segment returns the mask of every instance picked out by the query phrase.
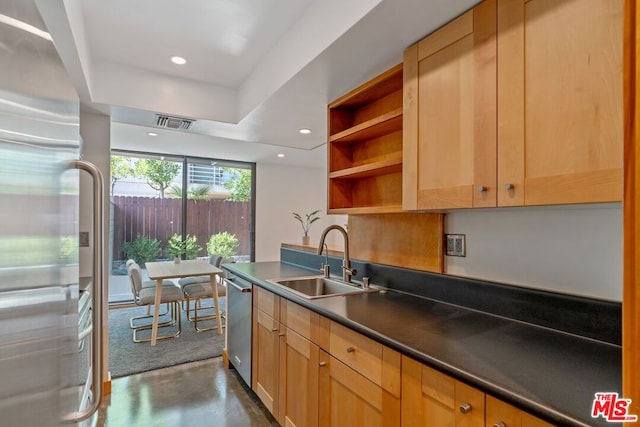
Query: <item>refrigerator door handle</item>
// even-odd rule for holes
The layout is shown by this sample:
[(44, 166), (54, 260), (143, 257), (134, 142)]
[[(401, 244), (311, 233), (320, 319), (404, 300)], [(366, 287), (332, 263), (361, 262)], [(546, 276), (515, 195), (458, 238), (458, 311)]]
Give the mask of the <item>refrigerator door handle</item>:
[(91, 175), (93, 182), (93, 234), (94, 238), (93, 253), (93, 289), (91, 290), (92, 302), (92, 365), (90, 370), (92, 378), (93, 400), (87, 409), (72, 412), (63, 416), (63, 423), (76, 423), (88, 419), (99, 409), (103, 396), (103, 388), (102, 383), (103, 379), (102, 348), (102, 322), (103, 288), (105, 281), (104, 270), (102, 266), (103, 256), (103, 244), (104, 222), (103, 208), (104, 192), (103, 176), (100, 170), (92, 163), (82, 160), (72, 160), (69, 166), (70, 169), (78, 169), (86, 171)]

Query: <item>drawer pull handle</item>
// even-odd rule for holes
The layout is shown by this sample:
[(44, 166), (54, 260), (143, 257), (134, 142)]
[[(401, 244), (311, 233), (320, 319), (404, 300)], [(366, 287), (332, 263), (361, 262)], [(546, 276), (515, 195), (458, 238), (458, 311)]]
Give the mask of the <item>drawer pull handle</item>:
[(480, 185), (478, 186), (477, 187), (477, 191), (481, 193), (484, 192), (488, 191), (488, 188), (485, 186)]
[(505, 183), (504, 186), (505, 190), (510, 190), (514, 189), (514, 185), (510, 183)]
[(459, 409), (461, 413), (466, 414), (472, 411), (472, 407), (470, 403), (464, 403), (460, 405)]
[(493, 427), (507, 427), (506, 423), (502, 422), (504, 421), (500, 421), (495, 423), (494, 422)]
[(322, 361), (323, 362), (319, 362), (319, 366), (322, 367), (326, 366), (326, 362)]
[(285, 333), (280, 333), (279, 336), (282, 337), (286, 335)]
[(278, 328), (273, 328), (272, 327), (271, 332), (277, 332), (278, 330)]
[(349, 347), (346, 349), (347, 353), (353, 353), (357, 350), (353, 347)]

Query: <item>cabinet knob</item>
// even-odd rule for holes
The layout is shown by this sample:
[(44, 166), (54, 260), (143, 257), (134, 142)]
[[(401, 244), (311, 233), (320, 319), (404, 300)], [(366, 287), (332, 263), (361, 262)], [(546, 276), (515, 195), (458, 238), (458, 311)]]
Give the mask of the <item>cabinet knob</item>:
[(278, 328), (273, 328), (272, 327), (271, 332), (277, 332), (278, 330)]
[(508, 190), (514, 189), (514, 185), (510, 183), (505, 183), (504, 186), (505, 189)]
[(346, 349), (347, 353), (353, 353), (357, 350), (353, 347), (349, 347)]
[(502, 422), (504, 421), (500, 421), (495, 423), (494, 422), (493, 427), (507, 427), (506, 423)]
[(286, 335), (285, 333), (280, 333), (279, 336), (282, 337)]
[(325, 361), (321, 361), (320, 363), (319, 361), (319, 366), (322, 367), (326, 366), (327, 363)]
[(472, 408), (471, 404), (467, 402), (460, 405), (459, 409), (461, 413), (466, 414), (470, 412), (471, 412)]
[(477, 191), (481, 193), (482, 192), (486, 192), (488, 190), (487, 187), (480, 185), (478, 186), (477, 187)]

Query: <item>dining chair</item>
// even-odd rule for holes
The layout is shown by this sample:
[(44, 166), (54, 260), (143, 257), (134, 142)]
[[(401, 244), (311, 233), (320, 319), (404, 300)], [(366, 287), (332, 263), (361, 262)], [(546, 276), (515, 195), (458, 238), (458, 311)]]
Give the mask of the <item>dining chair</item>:
[[(132, 317), (130, 320), (130, 328), (133, 329), (141, 325), (136, 326), (134, 323), (139, 320), (149, 319), (153, 318), (153, 314), (151, 314), (151, 309), (153, 305), (147, 305), (147, 314), (139, 316)], [(157, 281), (153, 280), (142, 280), (142, 288), (153, 288), (157, 285)], [(165, 304), (165, 312), (159, 313), (159, 317), (166, 316), (169, 312), (169, 304)], [(125, 264), (128, 272), (130, 264), (137, 263), (132, 259), (128, 259)], [(163, 284), (174, 284), (174, 282), (169, 280), (163, 280)], [(131, 280), (131, 275), (129, 274), (130, 282)], [(133, 283), (130, 284), (133, 286)]]
[[(217, 312), (214, 301), (211, 306), (203, 306), (202, 301), (208, 299), (213, 299), (213, 291), (210, 284), (210, 275), (190, 277), (180, 279), (178, 282), (181, 287), (185, 297), (184, 306), (188, 321), (193, 323), (195, 330), (199, 332), (215, 329), (217, 328), (217, 323), (210, 327), (199, 327), (198, 323), (203, 321), (216, 319), (216, 321), (221, 321), (226, 317), (221, 313), (221, 319), (217, 319)], [(222, 297), (226, 296), (226, 287), (218, 275), (215, 280), (217, 280), (218, 297)], [(215, 254), (210, 256), (209, 262), (216, 267), (220, 267), (224, 257), (220, 255)], [(213, 310), (213, 313), (204, 315), (202, 313), (203, 310)], [(193, 301), (193, 309), (191, 304)], [(225, 326), (223, 322), (222, 327)]]
[[(159, 323), (158, 327), (164, 327), (173, 326), (177, 324), (178, 328), (173, 334), (161, 335), (157, 336), (157, 340), (178, 337), (181, 333), (181, 318), (180, 305), (184, 299), (184, 295), (180, 287), (170, 280), (163, 281), (162, 295), (160, 303), (168, 305), (168, 310), (171, 314), (171, 319), (165, 322)], [(138, 264), (134, 262), (128, 266), (128, 270), (135, 304), (139, 306), (149, 306), (154, 304), (156, 288), (155, 286), (150, 286), (147, 282), (147, 287), (143, 287), (142, 273)], [(134, 327), (133, 317), (130, 321), (130, 325), (133, 329), (133, 342), (150, 342), (151, 338), (139, 338), (137, 334), (143, 330), (148, 330), (152, 328), (152, 324), (146, 324)], [(138, 316), (138, 318), (143, 318), (147, 316)]]

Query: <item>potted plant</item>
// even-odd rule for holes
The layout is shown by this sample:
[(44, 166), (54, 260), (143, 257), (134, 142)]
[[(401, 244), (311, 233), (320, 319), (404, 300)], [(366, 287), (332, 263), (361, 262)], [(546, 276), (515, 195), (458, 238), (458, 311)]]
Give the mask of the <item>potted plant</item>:
[(182, 255), (186, 253), (186, 259), (195, 259), (202, 248), (198, 245), (196, 236), (187, 235), (183, 242), (180, 234), (175, 234), (168, 239), (167, 252), (173, 256), (176, 263), (179, 263)]
[(312, 212), (305, 215), (305, 220), (299, 213), (293, 212), (294, 218), (300, 222), (304, 233), (303, 238), (303, 245), (309, 245), (309, 241), (310, 239), (308, 234), (312, 224), (319, 219), (318, 212), (319, 214), (320, 210), (316, 210)]
[(181, 258), (182, 254), (186, 252), (184, 243), (181, 237), (177, 234), (175, 234), (168, 239), (167, 251), (174, 259), (174, 263), (180, 263)]

